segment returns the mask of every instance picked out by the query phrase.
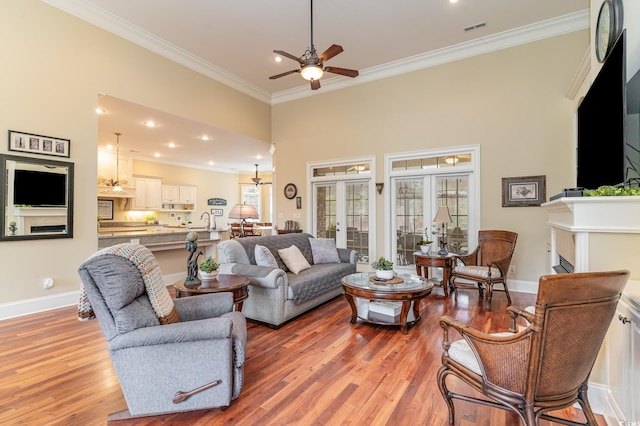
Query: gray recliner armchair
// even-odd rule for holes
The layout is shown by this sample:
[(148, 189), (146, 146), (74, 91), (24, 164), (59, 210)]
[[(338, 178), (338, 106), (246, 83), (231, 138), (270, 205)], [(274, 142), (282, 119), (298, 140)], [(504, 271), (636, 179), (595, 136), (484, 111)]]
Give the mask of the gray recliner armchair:
[(79, 267), (79, 273), (83, 285), (78, 312), (80, 320), (97, 318), (107, 341), (109, 352), (131, 416), (139, 416), (228, 406), (232, 400), (238, 397), (242, 387), (247, 333), (245, 319), (241, 312), (233, 312), (233, 297), (231, 293), (219, 293), (172, 300), (162, 280), (162, 275), (156, 260), (147, 248), (133, 244), (121, 244), (98, 251)]

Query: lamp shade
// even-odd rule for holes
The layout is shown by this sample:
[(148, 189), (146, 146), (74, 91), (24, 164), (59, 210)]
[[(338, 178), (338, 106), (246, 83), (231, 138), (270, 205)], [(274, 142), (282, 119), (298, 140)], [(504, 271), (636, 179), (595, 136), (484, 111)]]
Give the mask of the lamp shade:
[(229, 218), (236, 219), (246, 219), (253, 218), (258, 219), (258, 214), (256, 209), (254, 205), (240, 204), (236, 204), (231, 210), (229, 214)]
[(453, 222), (452, 218), (450, 215), (449, 210), (447, 206), (440, 206), (438, 209), (436, 214), (432, 222), (437, 223), (449, 223)]
[(313, 64), (308, 64), (310, 65), (306, 65), (302, 68), (301, 73), (302, 77), (306, 79), (307, 80), (317, 80), (321, 78), (323, 74), (323, 69), (317, 65)]

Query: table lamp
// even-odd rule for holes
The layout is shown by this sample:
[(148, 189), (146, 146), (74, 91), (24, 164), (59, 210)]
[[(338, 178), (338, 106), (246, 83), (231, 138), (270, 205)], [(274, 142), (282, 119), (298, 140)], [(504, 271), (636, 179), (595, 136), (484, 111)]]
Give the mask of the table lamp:
[(241, 227), (240, 236), (242, 237), (244, 236), (243, 229), (246, 219), (252, 218), (257, 220), (258, 214), (256, 209), (254, 205), (241, 204), (236, 204), (231, 210), (228, 217), (232, 219), (241, 219)]
[(446, 223), (451, 223), (453, 221), (450, 215), (449, 210), (447, 206), (440, 206), (432, 222), (436, 223), (440, 228), (440, 234), (439, 239), (440, 249), (437, 254), (440, 256), (444, 256), (448, 254), (448, 251), (446, 247)]

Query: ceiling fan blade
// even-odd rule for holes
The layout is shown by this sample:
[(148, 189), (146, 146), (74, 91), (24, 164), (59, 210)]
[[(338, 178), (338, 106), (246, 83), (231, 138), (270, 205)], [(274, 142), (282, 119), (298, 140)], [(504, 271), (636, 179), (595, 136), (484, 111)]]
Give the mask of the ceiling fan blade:
[(354, 78), (358, 76), (359, 72), (356, 70), (349, 69), (337, 67), (326, 67), (325, 66), (324, 71), (345, 76)]
[(318, 80), (310, 80), (311, 88), (312, 90), (316, 90), (320, 88), (320, 81)]
[(277, 79), (284, 76), (295, 73), (299, 73), (301, 71), (299, 70), (291, 70), (286, 72), (272, 76), (269, 77), (269, 79)]
[(300, 63), (300, 64), (304, 64), (304, 61), (299, 57), (297, 57), (291, 54), (284, 51), (278, 50), (274, 50), (273, 52), (281, 56), (283, 56), (293, 60)]
[(321, 62), (325, 62), (327, 61), (338, 54), (343, 52), (343, 48), (339, 45), (333, 44), (321, 54), (317, 57)]

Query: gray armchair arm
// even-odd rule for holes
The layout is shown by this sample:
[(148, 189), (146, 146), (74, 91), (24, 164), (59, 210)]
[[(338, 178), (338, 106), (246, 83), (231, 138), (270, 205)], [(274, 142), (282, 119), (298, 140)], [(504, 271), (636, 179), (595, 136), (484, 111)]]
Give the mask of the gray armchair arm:
[(286, 273), (281, 269), (248, 264), (230, 263), (228, 264), (221, 264), (219, 272), (225, 274), (243, 275), (250, 278), (250, 284), (255, 286), (269, 288), (276, 288), (289, 282)]
[(233, 293), (224, 293), (206, 294), (195, 297), (179, 298), (173, 301), (180, 317), (181, 321), (192, 321), (202, 319), (218, 317), (233, 310)]
[[(229, 339), (232, 334), (232, 329), (233, 321), (229, 318), (211, 318), (201, 320), (162, 325), (151, 327), (146, 327), (140, 328), (128, 333), (117, 336), (109, 342), (109, 350), (114, 351), (129, 348), (188, 342), (218, 339)], [(201, 296), (193, 296), (197, 298)]]

